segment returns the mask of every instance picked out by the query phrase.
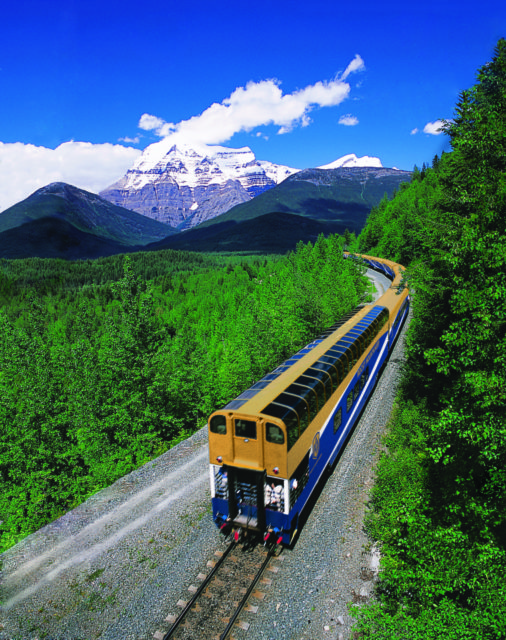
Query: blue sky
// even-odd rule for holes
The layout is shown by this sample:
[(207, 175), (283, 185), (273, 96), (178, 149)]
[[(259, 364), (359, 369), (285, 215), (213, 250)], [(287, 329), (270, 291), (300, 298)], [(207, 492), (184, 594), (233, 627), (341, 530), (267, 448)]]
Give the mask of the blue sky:
[(506, 3), (495, 0), (470, 3), (443, 0), (420, 3), (369, 1), (354, 3), (313, 1), (200, 2), (187, 3), (155, 0), (149, 2), (22, 0), (3, 6), (0, 53), (0, 211), (51, 181), (63, 180), (96, 192), (116, 180), (132, 165), (141, 150), (164, 135), (186, 132), (207, 142), (232, 147), (250, 146), (257, 158), (299, 168), (321, 166), (349, 153), (379, 157), (384, 165), (410, 170), (449, 148), (445, 136), (423, 132), (426, 125), (451, 116), (460, 91), (474, 84), (477, 69), (491, 58), (497, 39), (506, 36)]

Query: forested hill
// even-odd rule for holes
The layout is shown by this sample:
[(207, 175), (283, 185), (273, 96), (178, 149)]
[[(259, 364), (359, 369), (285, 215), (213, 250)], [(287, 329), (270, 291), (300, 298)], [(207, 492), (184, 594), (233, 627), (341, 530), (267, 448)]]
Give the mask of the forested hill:
[(408, 358), (402, 389), (388, 439), (388, 453), (380, 462), (368, 525), (371, 539), (381, 541), (382, 565), (376, 602), (360, 610), (358, 629), (362, 637), (377, 640), (405, 639), (496, 640), (506, 636), (506, 323), (506, 40), (499, 40), (493, 59), (479, 70), (476, 85), (461, 93), (453, 120), (444, 125), (453, 150), (415, 173), (411, 185), (404, 185), (392, 201), (384, 200), (372, 212), (358, 242), (361, 252), (387, 257), (408, 265), (409, 288), (413, 291), (413, 320), (408, 337)]
[(0, 551), (85, 500), (88, 496), (156, 456), (203, 425), (208, 416), (292, 354), (363, 300), (368, 283), (356, 263), (343, 259), (343, 241), (335, 235), (326, 239), (321, 236), (315, 244), (298, 245), (297, 250), (281, 258), (212, 258), (197, 254), (164, 251), (112, 257), (80, 263), (37, 259), (0, 262)]
[(142, 246), (162, 239), (174, 232), (170, 227), (134, 212), (112, 204), (95, 194), (58, 181), (43, 187), (24, 200), (0, 213), (0, 258), (48, 257), (72, 259), (85, 259), (125, 252), (127, 247)]
[(240, 224), (274, 213), (295, 216), (294, 220), (299, 220), (299, 224), (313, 222), (328, 225), (332, 232), (343, 234), (346, 228), (351, 232), (359, 233), (363, 228), (367, 217), (372, 207), (378, 203), (384, 195), (391, 196), (403, 184), (410, 181), (411, 172), (396, 169), (372, 167), (341, 167), (332, 169), (305, 169), (290, 176), (278, 185), (266, 191), (249, 201), (236, 206), (225, 213), (200, 225), (200, 229), (232, 222)]

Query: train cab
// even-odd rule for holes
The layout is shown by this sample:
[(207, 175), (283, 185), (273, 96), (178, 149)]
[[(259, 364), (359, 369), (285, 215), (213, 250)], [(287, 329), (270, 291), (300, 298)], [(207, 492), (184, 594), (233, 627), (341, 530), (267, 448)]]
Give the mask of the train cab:
[(212, 498), (215, 520), (227, 513), (227, 523), (232, 527), (242, 527), (262, 533), (278, 519), (270, 514), (266, 518), (266, 510), (280, 514), (284, 513), (288, 502), (287, 490), (288, 482), (286, 477), (287, 465), (287, 438), (285, 425), (280, 421), (260, 416), (242, 416), (236, 412), (219, 411), (213, 414), (209, 421), (209, 442)]

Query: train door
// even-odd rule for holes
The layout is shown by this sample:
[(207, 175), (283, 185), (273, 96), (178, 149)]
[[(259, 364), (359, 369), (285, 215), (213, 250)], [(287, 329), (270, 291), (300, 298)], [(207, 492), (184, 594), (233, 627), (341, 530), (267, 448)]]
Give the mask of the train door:
[(265, 512), (264, 499), (266, 475), (265, 471), (256, 471), (234, 467), (226, 467), (228, 478), (228, 482), (229, 492), (228, 496), (229, 506), (229, 517), (235, 524), (247, 528), (257, 529), (262, 532), (265, 528)]
[(258, 468), (264, 468), (262, 427), (261, 423), (250, 419), (244, 419), (236, 417), (233, 421), (234, 445), (234, 460), (236, 464)]

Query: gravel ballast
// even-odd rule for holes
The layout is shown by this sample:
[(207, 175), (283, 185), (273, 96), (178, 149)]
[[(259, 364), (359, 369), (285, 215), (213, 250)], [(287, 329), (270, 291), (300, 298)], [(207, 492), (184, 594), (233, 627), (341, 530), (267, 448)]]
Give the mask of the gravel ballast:
[[(206, 573), (216, 550), (223, 550), (226, 545), (212, 522), (210, 505), (207, 430), (202, 429), (188, 440), (100, 492), (69, 513), (31, 535), (0, 556), (2, 563), (0, 640), (47, 638), (58, 639), (151, 639), (170, 628), (165, 616), (178, 613), (177, 600), (190, 598), (188, 588), (195, 584), (199, 573)], [(288, 640), (348, 639), (352, 622), (347, 604), (367, 601), (378, 564), (378, 554), (370, 548), (361, 528), (369, 489), (373, 482), (373, 467), (381, 446), (381, 437), (391, 410), (402, 363), (403, 339), (402, 335), (352, 436), (333, 471), (326, 480), (293, 548), (284, 550), (276, 565), (280, 570), (271, 573), (272, 584), (266, 588), (257, 613), (244, 613), (241, 618), (249, 624), (248, 630), (237, 629), (233, 634), (235, 638)]]

